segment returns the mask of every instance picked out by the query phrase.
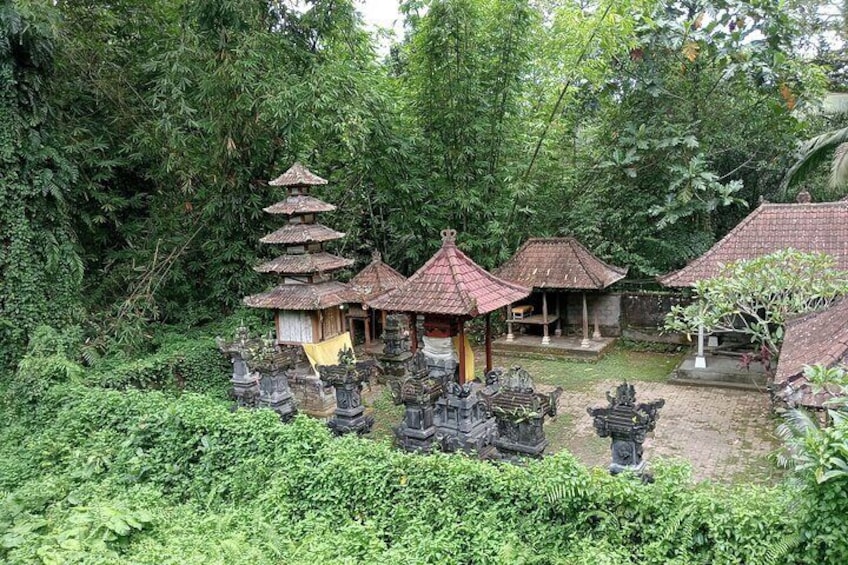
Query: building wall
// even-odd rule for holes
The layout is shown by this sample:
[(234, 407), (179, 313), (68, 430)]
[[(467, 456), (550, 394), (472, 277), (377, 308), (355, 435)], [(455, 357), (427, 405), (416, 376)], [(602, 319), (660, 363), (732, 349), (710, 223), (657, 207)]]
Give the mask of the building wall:
[(277, 320), (277, 338), (278, 342), (283, 343), (295, 344), (300, 343), (312, 343), (315, 341), (313, 333), (313, 320), (310, 312), (302, 311), (277, 311), (276, 322)]

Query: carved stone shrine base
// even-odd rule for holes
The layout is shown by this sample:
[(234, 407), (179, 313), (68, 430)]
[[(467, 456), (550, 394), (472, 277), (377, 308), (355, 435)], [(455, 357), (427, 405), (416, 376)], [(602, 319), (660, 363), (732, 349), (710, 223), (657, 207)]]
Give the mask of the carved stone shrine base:
[(434, 406), (425, 404), (407, 404), (405, 408), (404, 419), (399, 426), (393, 427), (397, 445), (406, 451), (413, 452), (429, 452), (433, 447), (436, 436), (436, 428), (434, 424)]
[(462, 451), (475, 454), (481, 458), (490, 458), (494, 453), (493, 441), (496, 435), (496, 426), (494, 418), (488, 416), (477, 396), (476, 392), (472, 391), (470, 395), (464, 397), (453, 394), (447, 394), (436, 401), (434, 420), (436, 431), (435, 440), (443, 451), (448, 452)]
[(298, 373), (289, 377), (289, 386), (294, 396), (299, 410), (309, 416), (317, 418), (327, 418), (333, 415), (336, 408), (335, 394), (332, 386), (325, 386), (317, 375)]
[(499, 420), (497, 424), (498, 433), (494, 445), (503, 458), (510, 459), (517, 457), (541, 458), (550, 441), (544, 437), (542, 417), (518, 422)]

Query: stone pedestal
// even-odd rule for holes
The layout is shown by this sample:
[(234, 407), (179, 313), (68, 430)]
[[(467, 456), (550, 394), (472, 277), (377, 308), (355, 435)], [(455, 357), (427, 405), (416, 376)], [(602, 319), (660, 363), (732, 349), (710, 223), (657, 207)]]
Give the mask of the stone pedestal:
[(263, 408), (269, 408), (275, 411), (280, 417), (281, 421), (287, 422), (293, 418), (296, 414), (297, 410), (294, 397), (289, 387), (286, 373), (279, 371), (270, 375), (262, 377), (259, 383), (259, 393), (257, 407)]
[(634, 471), (645, 480), (652, 480), (645, 472), (645, 464), (642, 459), (644, 442), (647, 433), (655, 428), (659, 410), (664, 404), (664, 400), (660, 399), (647, 403), (636, 404), (634, 387), (626, 382), (616, 388), (614, 396), (607, 392), (608, 406), (591, 408), (586, 409), (593, 420), (596, 431), (600, 437), (611, 437), (612, 462), (609, 468), (611, 474), (617, 474), (626, 470)]
[(436, 433), (434, 418), (436, 400), (442, 393), (442, 380), (439, 375), (428, 375), (425, 370), (398, 380), (390, 381), (393, 399), (396, 404), (403, 404), (405, 408), (404, 417), (400, 425), (393, 428), (398, 447), (407, 451), (427, 452), (431, 450), (435, 441)]
[(519, 367), (513, 367), (510, 371), (500, 374), (493, 371), (487, 378), (487, 386), (482, 396), (495, 418), (497, 434), (494, 443), (501, 459), (515, 461), (522, 457), (540, 458), (548, 444), (543, 428), (545, 416), (556, 416), (556, 402), (562, 391), (561, 387), (547, 395), (535, 392), (532, 380), (528, 372)]
[(434, 424), (436, 431), (436, 441), (444, 452), (463, 451), (476, 454), (479, 458), (489, 458), (494, 450), (493, 443), (496, 433), (495, 421), (479, 398), (474, 383), (468, 383), (461, 386), (451, 380), (443, 385), (446, 393), (435, 401)]
[(402, 315), (388, 315), (386, 321), (383, 336), (384, 348), (382, 354), (378, 358), (382, 370), (378, 375), (378, 381), (382, 384), (403, 378), (408, 372), (413, 355), (410, 351), (409, 338), (404, 333), (406, 325), (406, 317)]
[(332, 415), (336, 407), (336, 401), (333, 388), (321, 381), (320, 377), (313, 374), (310, 367), (300, 367), (289, 375), (289, 386), (295, 398), (299, 410), (309, 416), (317, 418), (326, 418)]
[(369, 433), (374, 423), (374, 416), (366, 415), (361, 396), (362, 386), (363, 381), (368, 379), (375, 367), (375, 362), (371, 360), (363, 362), (352, 362), (352, 351), (347, 350), (341, 352), (339, 356), (341, 363), (337, 365), (319, 367), (320, 376), (323, 382), (334, 387), (336, 400), (336, 409), (327, 424), (330, 429), (337, 435), (352, 433), (362, 434)]

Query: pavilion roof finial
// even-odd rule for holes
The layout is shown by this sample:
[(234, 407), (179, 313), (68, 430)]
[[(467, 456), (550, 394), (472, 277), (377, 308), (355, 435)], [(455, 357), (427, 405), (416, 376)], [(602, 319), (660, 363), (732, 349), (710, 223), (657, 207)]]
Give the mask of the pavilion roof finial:
[(443, 246), (448, 245), (454, 245), (456, 241), (457, 230), (449, 228), (441, 231), (442, 242)]
[(372, 261), (381, 261), (381, 252), (378, 250), (374, 249), (371, 253)]
[(812, 199), (810, 193), (807, 191), (802, 191), (797, 194), (796, 198), (796, 202), (803, 204), (811, 203)]

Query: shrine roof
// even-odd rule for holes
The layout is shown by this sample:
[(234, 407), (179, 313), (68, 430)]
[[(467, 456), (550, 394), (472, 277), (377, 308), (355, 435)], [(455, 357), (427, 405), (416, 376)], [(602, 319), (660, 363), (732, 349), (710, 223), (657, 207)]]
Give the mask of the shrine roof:
[(848, 270), (848, 201), (822, 203), (799, 203), (781, 204), (763, 203), (754, 210), (723, 238), (704, 254), (690, 262), (686, 267), (657, 278), (661, 284), (671, 287), (689, 287), (698, 281), (717, 276), (724, 265), (735, 261), (755, 258), (780, 250), (791, 248), (804, 252), (814, 252), (825, 253), (835, 258), (838, 269)]
[(628, 269), (610, 265), (597, 258), (573, 237), (563, 238), (532, 238), (525, 242), (520, 249), (495, 272), (500, 277), (515, 283), (535, 288), (587, 290), (606, 288), (626, 276)]
[(308, 186), (323, 185), (328, 184), (326, 180), (314, 174), (298, 162), (295, 162), (286, 172), (274, 179), (268, 182), (270, 186)]
[(291, 196), (280, 202), (274, 204), (263, 209), (266, 212), (272, 214), (281, 214), (288, 215), (327, 212), (335, 210), (335, 206), (308, 195)]
[(261, 238), (260, 242), (265, 243), (294, 245), (299, 244), (325, 242), (342, 238), (345, 234), (334, 230), (320, 224), (288, 224), (274, 232)]
[(267, 273), (271, 272), (282, 274), (305, 274), (332, 271), (351, 266), (354, 261), (324, 252), (317, 253), (287, 254), (279, 256), (274, 259), (261, 264), (254, 269), (258, 272)]
[(825, 388), (815, 393), (804, 374), (804, 365), (822, 364), (826, 367), (833, 367), (848, 362), (848, 299), (843, 298), (828, 308), (793, 319), (785, 325), (784, 339), (774, 379), (775, 386), (778, 395), (793, 404), (809, 407), (820, 408), (825, 400), (833, 397), (835, 390), (831, 391)]
[(473, 317), (490, 312), (519, 300), (530, 294), (530, 289), (499, 278), (480, 267), (455, 246), (455, 230), (444, 230), (442, 246), (432, 258), (398, 288), (367, 302), (372, 308), (391, 311), (423, 313)]
[(374, 298), (387, 292), (399, 288), (407, 279), (403, 275), (382, 261), (379, 253), (374, 253), (372, 262), (351, 279), (349, 283), (351, 287), (362, 295), (364, 300)]
[(249, 296), (243, 299), (244, 304), (250, 307), (269, 309), (288, 310), (318, 310), (358, 301), (358, 295), (347, 285), (338, 281), (328, 281), (315, 284), (293, 284), (281, 285), (265, 292)]

